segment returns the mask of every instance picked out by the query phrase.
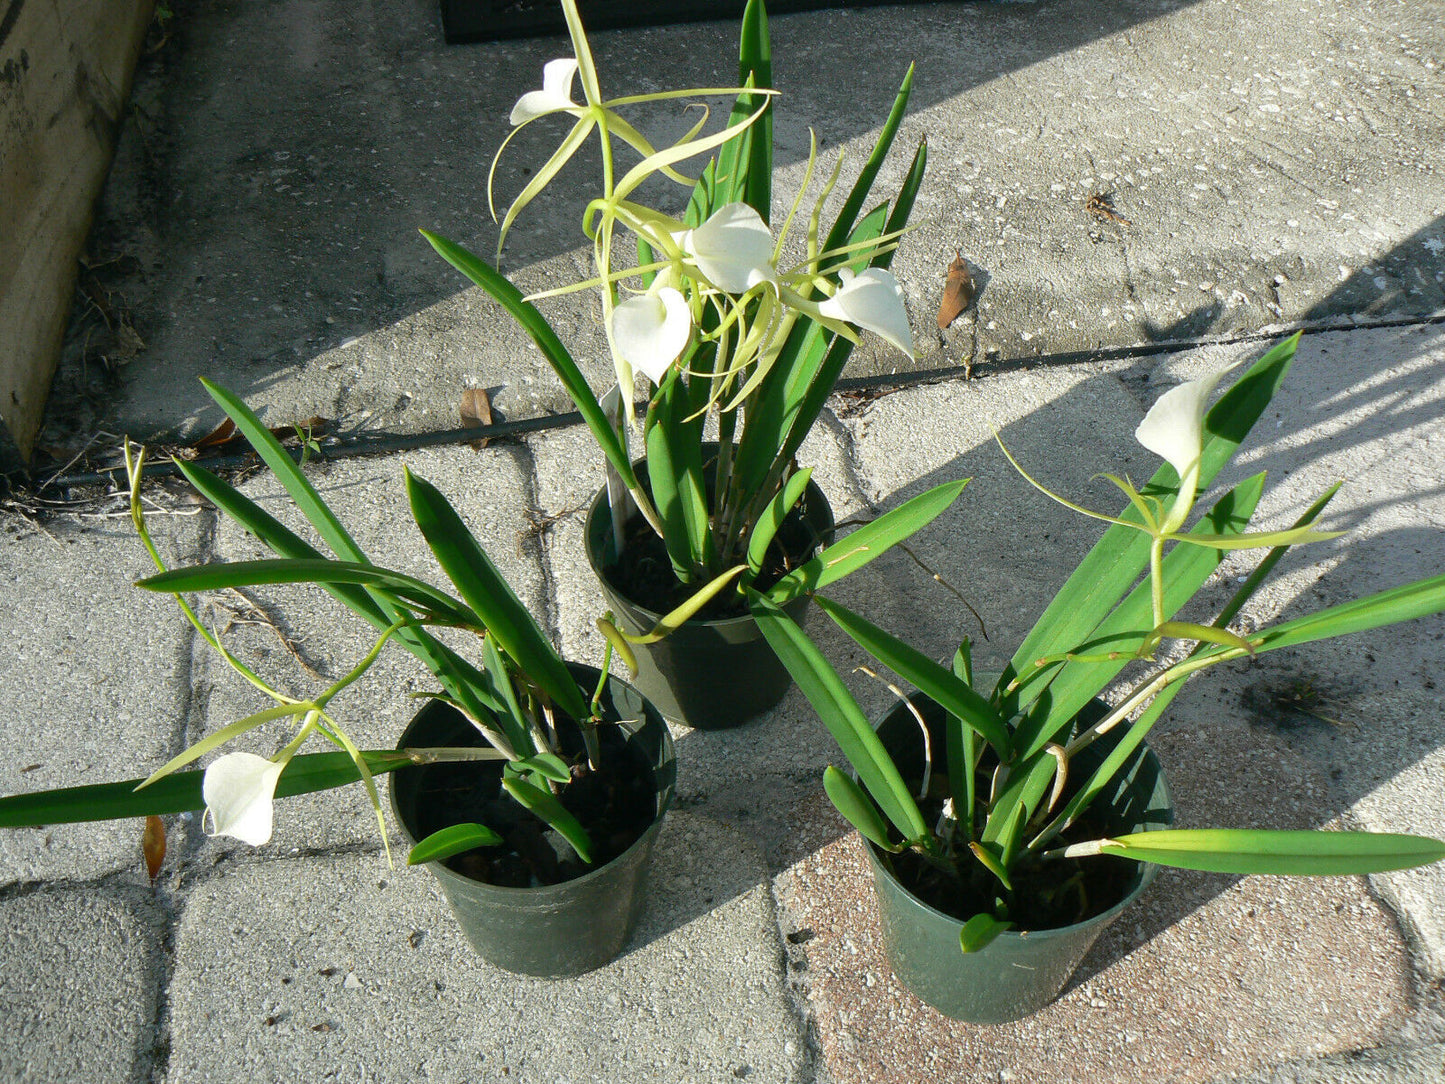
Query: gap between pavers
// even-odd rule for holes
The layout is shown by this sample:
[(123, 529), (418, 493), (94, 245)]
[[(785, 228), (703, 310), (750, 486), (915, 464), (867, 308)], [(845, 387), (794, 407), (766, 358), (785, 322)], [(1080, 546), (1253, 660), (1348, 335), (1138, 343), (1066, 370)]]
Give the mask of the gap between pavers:
[(639, 929), (618, 960), (576, 980), (540, 980), (511, 975), (483, 963), (467, 945), (428, 872), (387, 868), (374, 856), (339, 856), (249, 863), (221, 869), (190, 886), (176, 939), (176, 967), (171, 987), (171, 1054), (166, 1079), (299, 1079), (553, 1082), (660, 1080), (708, 1084), (733, 1078), (804, 1084), (807, 1046), (784, 989), (773, 906), (763, 856), (743, 835), (697, 813), (673, 812), (665, 823), (654, 855), (648, 900)]
[(10, 896), (0, 903), (4, 931), (0, 956), (0, 1016), (6, 1023), (0, 1035), (0, 1079), (57, 1084), (125, 1084), (152, 1080), (159, 977), (157, 971), (167, 919), (147, 888), (113, 883), (43, 889)]
[[(8, 752), (0, 766), (0, 793), (10, 794), (144, 777), (179, 751), (189, 706), (189, 626), (168, 598), (137, 590), (131, 582), (156, 571), (126, 517), (95, 526), (57, 520), (42, 531), (0, 538), (0, 643), (6, 645), (0, 672), (0, 741)], [(139, 820), (0, 830), (0, 883), (29, 880), (88, 879), (124, 868), (141, 868)], [(207, 512), (194, 515), (151, 515), (151, 525), (163, 557), (172, 564), (194, 561)]]

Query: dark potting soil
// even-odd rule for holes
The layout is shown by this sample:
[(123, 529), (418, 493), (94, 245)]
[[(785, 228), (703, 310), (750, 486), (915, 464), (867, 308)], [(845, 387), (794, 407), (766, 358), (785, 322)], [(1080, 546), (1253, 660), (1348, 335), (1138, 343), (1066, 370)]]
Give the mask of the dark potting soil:
[[(668, 613), (696, 593), (700, 584), (684, 584), (677, 579), (664, 543), (640, 515), (634, 515), (625, 528), (623, 550), (618, 562), (604, 569), (608, 581), (627, 599), (659, 615)], [(757, 590), (765, 591), (792, 570), (815, 556), (823, 542), (812, 529), (807, 518), (807, 491), (784, 521), (766, 555), (761, 572), (752, 584)], [(697, 618), (701, 620), (723, 619), (743, 615), (747, 604), (732, 590), (724, 590), (699, 611)]]
[[(1139, 865), (1130, 860), (1107, 855), (1078, 859), (1022, 860), (1009, 872), (1014, 891), (1006, 892), (1000, 883), (966, 848), (956, 865), (944, 870), (912, 851), (887, 857), (898, 880), (910, 893), (936, 909), (962, 921), (981, 913), (995, 913), (997, 899), (1002, 898), (1015, 930), (1045, 930), (1069, 926), (1105, 912), (1121, 901), (1132, 889)], [(1050, 845), (1051, 849), (1107, 836), (1111, 832), (1100, 811), (1089, 809)], [(918, 803), (926, 823), (937, 824), (948, 789), (946, 773), (935, 773), (929, 797)], [(980, 771), (975, 793), (987, 794), (992, 774), (992, 766)], [(1080, 782), (1066, 787), (1060, 806), (1077, 792)], [(908, 783), (917, 792), (917, 779)], [(982, 807), (975, 816), (983, 817)]]
[[(600, 751), (598, 770), (589, 770), (578, 727), (569, 720), (559, 721), (559, 753), (572, 767), (573, 779), (557, 795), (565, 808), (580, 822), (591, 840), (593, 862), (585, 863), (558, 833), (512, 798), (501, 786), (502, 768), (498, 761), (435, 764), (426, 768), (415, 799), (418, 839), (454, 824), (476, 822), (491, 828), (503, 837), (505, 845), (472, 849), (446, 860), (445, 864), (456, 873), (490, 884), (513, 887), (531, 887), (561, 883), (589, 873), (624, 853), (657, 818), (657, 788), (655, 774), (645, 754), (615, 723), (598, 727)], [(454, 744), (481, 745), (483, 739), (470, 735)]]

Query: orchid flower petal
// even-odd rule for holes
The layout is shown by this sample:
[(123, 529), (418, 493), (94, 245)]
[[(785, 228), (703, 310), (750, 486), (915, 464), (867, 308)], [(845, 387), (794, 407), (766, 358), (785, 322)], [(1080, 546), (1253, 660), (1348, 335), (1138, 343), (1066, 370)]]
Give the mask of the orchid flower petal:
[(681, 247), (695, 262), (701, 274), (716, 287), (730, 294), (742, 294), (761, 282), (774, 281), (776, 273), (772, 263), (773, 241), (770, 231), (756, 210), (745, 203), (735, 202), (720, 207), (701, 225), (687, 232), (682, 239)]
[(572, 84), (579, 66), (575, 58), (568, 57), (551, 60), (544, 65), (543, 89), (524, 94), (513, 107), (510, 116), (510, 124), (517, 126), (551, 113), (579, 109), (571, 97)]
[(1171, 464), (1182, 479), (1197, 465), (1203, 446), (1203, 421), (1214, 389), (1225, 374), (1236, 366), (1232, 365), (1203, 378), (1182, 384), (1168, 390), (1155, 402), (1137, 428), (1135, 436), (1139, 443)]
[(856, 274), (845, 268), (840, 271), (840, 288), (835, 295), (819, 304), (819, 311), (826, 316), (847, 321), (862, 329), (873, 332), (910, 357), (914, 356), (909, 322), (901, 288), (893, 274), (885, 269), (869, 268)]
[(203, 825), (208, 817), (213, 827), (207, 830), (208, 835), (228, 835), (254, 846), (261, 846), (270, 840), (273, 828), (273, 801), (276, 784), (286, 764), (272, 761), (250, 753), (237, 752), (224, 755), (208, 766), (203, 776), (202, 793), (206, 804)]
[(654, 383), (658, 383), (688, 343), (693, 327), (691, 312), (685, 298), (676, 288), (664, 286), (646, 294), (626, 299), (614, 308), (611, 319), (611, 333), (615, 347), (624, 360), (647, 375)]

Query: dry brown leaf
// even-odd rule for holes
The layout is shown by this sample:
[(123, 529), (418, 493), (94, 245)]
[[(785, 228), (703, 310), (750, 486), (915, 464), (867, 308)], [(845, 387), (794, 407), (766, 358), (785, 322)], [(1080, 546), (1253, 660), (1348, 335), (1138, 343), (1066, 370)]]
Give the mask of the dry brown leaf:
[[(465, 388), (462, 394), (460, 409), (460, 417), (463, 426), (469, 428), (487, 427), (493, 425), (493, 416), (488, 392), (482, 388)], [(474, 444), (479, 448), (484, 448), (488, 445), (490, 438), (483, 438)]]
[(975, 289), (967, 261), (962, 258), (961, 252), (957, 252), (955, 259), (948, 265), (947, 278), (938, 314), (938, 328), (944, 330), (971, 305), (974, 299)]
[(142, 835), (142, 849), (145, 859), (149, 878), (154, 881), (160, 870), (166, 854), (166, 831), (163, 821), (159, 816), (152, 815), (147, 817)]

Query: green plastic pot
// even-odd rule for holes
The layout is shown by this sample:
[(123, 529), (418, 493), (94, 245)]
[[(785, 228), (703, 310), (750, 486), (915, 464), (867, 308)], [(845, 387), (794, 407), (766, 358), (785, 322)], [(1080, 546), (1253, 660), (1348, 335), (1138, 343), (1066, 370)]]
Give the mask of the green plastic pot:
[[(979, 952), (964, 953), (959, 945), (963, 921), (942, 912), (913, 896), (895, 877), (886, 853), (867, 843), (877, 896), (885, 948), (896, 975), (916, 996), (950, 1018), (987, 1025), (1010, 1022), (1041, 1010), (1055, 999), (1099, 935), (1156, 878), (1157, 865), (1137, 862), (1125, 896), (1110, 908), (1079, 923), (1060, 928), (1004, 932)], [(1172, 799), (1163, 771), (1154, 753), (1143, 744), (1097, 800), (1111, 810), (1106, 831), (1115, 834), (1168, 827), (1173, 821)], [(900, 766), (922, 761), (922, 736), (916, 720), (900, 703), (875, 725), (881, 739)], [(1116, 730), (1075, 755), (1071, 774), (1080, 779), (1099, 765), (1118, 740)], [(921, 693), (910, 698), (928, 723), (935, 753), (945, 747), (942, 708)], [(1105, 706), (1097, 700), (1080, 716), (1084, 726), (1102, 717)]]
[[(751, 616), (746, 614), (715, 620), (692, 620), (657, 643), (635, 646), (638, 668), (631, 680), (667, 719), (697, 729), (724, 729), (738, 726), (777, 704), (792, 685), (791, 676), (766, 643)], [(588, 561), (621, 628), (630, 635), (650, 631), (662, 616), (626, 597), (609, 576), (618, 563), (610, 509), (605, 488), (592, 501), (585, 524), (585, 545)], [(816, 546), (829, 540), (834, 524), (832, 509), (821, 489), (810, 481), (805, 490), (801, 511), (790, 515), (782, 530), (804, 534)], [(810, 608), (807, 596), (800, 596), (783, 607), (794, 621), (805, 625)], [(647, 465), (641, 459), (634, 466), (645, 486)], [(716, 449), (716, 445), (705, 445), (705, 454)]]
[[(611, 674), (601, 700), (604, 721), (616, 722), (651, 765), (657, 786), (656, 817), (648, 829), (622, 855), (581, 877), (554, 885), (526, 888), (493, 885), (458, 873), (441, 862), (426, 863), (437, 879), (467, 940), (486, 961), (514, 973), (555, 978), (579, 975), (605, 965), (621, 951), (634, 928), (645, 899), (645, 883), (653, 845), (675, 791), (676, 765), (673, 743), (661, 714), (628, 683)], [(449, 705), (433, 699), (411, 720), (397, 748), (481, 745), (480, 736), (467, 719)], [(417, 842), (418, 794), (431, 767), (400, 768), (389, 777), (392, 811), (409, 847)], [(596, 687), (599, 670), (570, 662), (567, 667), (589, 693)], [(478, 771), (500, 772), (497, 761), (477, 762)]]

